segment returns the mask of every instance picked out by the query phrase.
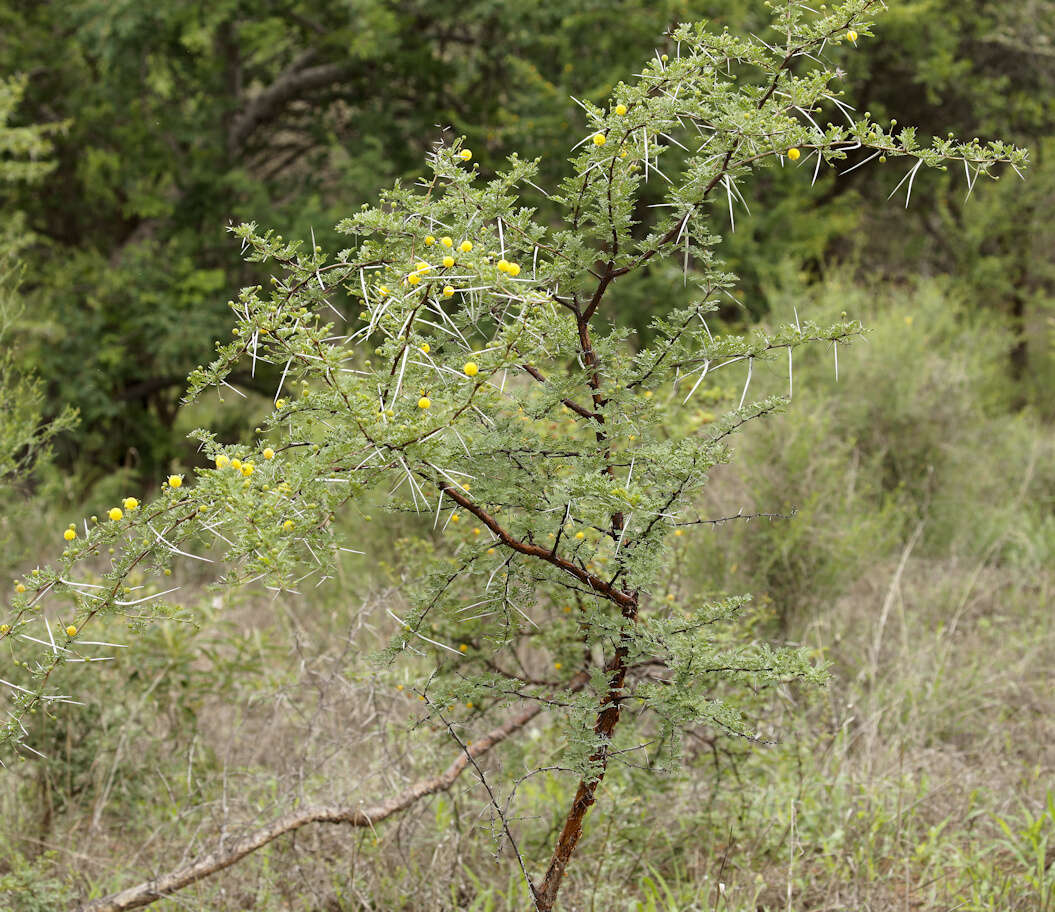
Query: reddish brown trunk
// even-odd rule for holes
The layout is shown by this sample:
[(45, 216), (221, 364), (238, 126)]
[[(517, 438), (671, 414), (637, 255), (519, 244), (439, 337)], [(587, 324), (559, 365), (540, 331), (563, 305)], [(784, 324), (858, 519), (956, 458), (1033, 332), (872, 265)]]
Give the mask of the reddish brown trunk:
[[(591, 762), (600, 765), (593, 779), (583, 778), (580, 782), (555, 848), (551, 861), (541, 885), (535, 888), (535, 899), (538, 912), (551, 912), (563, 879), (564, 874), (581, 836), (585, 817), (596, 798), (596, 791), (606, 773), (609, 744), (620, 715), (620, 704), (626, 673), (627, 647), (619, 646), (610, 664), (609, 687), (595, 725), (595, 733), (603, 739), (601, 745), (591, 757)], [(624, 611), (624, 616), (632, 623), (636, 618), (636, 609)]]

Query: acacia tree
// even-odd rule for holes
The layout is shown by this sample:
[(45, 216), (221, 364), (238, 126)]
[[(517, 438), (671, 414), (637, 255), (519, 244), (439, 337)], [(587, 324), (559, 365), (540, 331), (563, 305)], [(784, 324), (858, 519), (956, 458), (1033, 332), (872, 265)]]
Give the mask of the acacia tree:
[[(791, 396), (793, 349), (811, 342), (837, 347), (862, 331), (854, 320), (823, 327), (803, 320), (742, 336), (712, 335), (707, 317), (736, 283), (715, 254), (714, 207), (736, 211), (751, 172), (769, 166), (822, 169), (856, 151), (909, 164), (900, 184), (907, 197), (920, 169), (956, 161), (974, 182), (1000, 164), (1024, 165), (1026, 153), (1001, 143), (918, 142), (912, 127), (893, 134), (841, 101), (832, 58), (866, 37), (879, 0), (847, 0), (819, 13), (797, 0), (774, 3), (770, 41), (683, 25), (672, 34), (676, 52), (654, 58), (635, 81), (618, 84), (607, 107), (585, 106), (592, 128), (576, 145), (568, 178), (551, 194), (535, 185), (537, 164), (514, 157), (492, 182), (480, 183), (471, 151), (458, 139), (438, 146), (428, 160), (429, 176), (411, 187), (398, 186), (338, 226), (350, 245), (332, 255), (245, 224), (235, 229), (249, 260), (274, 266), (273, 288), (248, 287), (230, 304), (237, 322), (213, 363), (192, 373), (188, 397), (227, 387), (231, 371), (276, 365), (282, 378), (256, 446), (226, 446), (206, 429), (194, 433), (209, 464), (194, 469), (194, 483), (173, 474), (149, 504), (132, 499), (63, 533), (68, 544), (56, 568), (33, 571), (18, 584), (9, 622), (0, 627), (3, 645), (47, 644), (8, 686), (11, 716), (3, 737), (30, 750), (20, 718), (59, 699), (54, 682), (66, 661), (95, 657), (107, 645), (87, 636), (108, 615), (164, 616), (163, 592), (138, 598), (124, 594), (124, 580), (135, 567), (167, 572), (178, 557), (200, 557), (208, 543), (220, 543), (228, 586), (258, 580), (289, 591), (306, 575), (326, 577), (349, 545), (338, 530), (341, 511), (381, 489), (391, 510), (415, 512), (433, 531), (433, 546), (410, 557), (404, 607), (387, 609), (396, 626), (385, 659), (413, 658), (422, 710), (455, 740), (458, 753), (448, 770), (370, 808), (321, 806), (298, 810), (171, 873), (84, 906), (91, 910), (137, 908), (221, 869), (286, 831), (320, 820), (367, 827), (450, 785), (470, 765), (487, 786), (479, 758), (544, 710), (564, 729), (563, 765), (579, 780), (548, 861), (523, 856), (504, 806), (486, 788), (539, 912), (551, 910), (613, 754), (650, 732), (658, 759), (675, 760), (681, 730), (700, 723), (749, 739), (756, 729), (737, 707), (736, 686), (824, 678), (803, 652), (738, 639), (736, 622), (749, 597), (672, 596), (665, 590), (672, 537), (721, 520), (694, 511), (711, 469), (730, 459), (729, 438), (752, 420), (776, 412)], [(641, 348), (608, 314), (624, 276), (661, 269), (697, 289), (694, 302), (653, 321), (654, 341)], [(740, 366), (745, 384), (736, 406), (717, 421), (701, 411), (677, 413), (715, 372)], [(749, 398), (754, 361), (786, 355), (788, 397)], [(665, 213), (646, 234), (635, 230), (634, 203), (650, 179), (666, 185)], [(528, 203), (539, 192), (565, 214), (560, 226), (540, 224)], [(77, 581), (79, 565), (102, 560), (102, 584)], [(336, 333), (331, 318), (352, 303), (360, 322)]]

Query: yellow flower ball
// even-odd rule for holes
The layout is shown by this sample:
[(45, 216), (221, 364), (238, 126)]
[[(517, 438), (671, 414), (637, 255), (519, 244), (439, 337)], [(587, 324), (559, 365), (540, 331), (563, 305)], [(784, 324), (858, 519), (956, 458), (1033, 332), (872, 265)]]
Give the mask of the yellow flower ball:
[(11, 629), (8, 624), (0, 624), (0, 635), (7, 634)]
[(443, 288), (443, 296), (448, 298), (454, 295), (455, 291), (454, 287), (448, 285)]
[(241, 470), (242, 464), (240, 459), (236, 458), (231, 461), (231, 466), (237, 470)]
[(508, 261), (503, 258), (498, 261), (497, 266), (498, 271), (503, 272), (507, 272), (510, 265)]
[(138, 508), (139, 504), (137, 499), (133, 497), (126, 497), (123, 502), (124, 509), (128, 511), (133, 511)]
[(430, 345), (427, 342), (422, 345), (420, 350), (427, 355), (431, 349)]
[(435, 237), (431, 235), (427, 235), (424, 240), (425, 246), (432, 246), (436, 241)]
[(469, 361), (464, 365), (463, 370), (466, 375), (470, 377), (476, 376), (479, 371), (478, 365), (474, 362)]
[(387, 296), (389, 293), (387, 286), (381, 285), (378, 290), (381, 297)]
[(854, 30), (849, 30), (846, 36), (849, 41), (856, 43), (858, 36), (857, 32)]
[(77, 532), (72, 528), (67, 528), (63, 534), (63, 538), (67, 541), (73, 541), (77, 536)]
[(25, 593), (26, 589), (25, 585), (21, 583), (17, 583), (15, 586), (16, 593), (20, 594)]
[(459, 647), (459, 651), (463, 652), (464, 653), (468, 651), (468, 645), (463, 643)]
[(420, 276), (416, 273), (412, 273), (407, 277), (406, 282), (411, 285), (417, 285), (420, 281)]
[(241, 470), (243, 476), (248, 477), (254, 473), (255, 469), (254, 465), (250, 461), (242, 465)]
[(554, 664), (554, 669), (558, 671), (562, 669), (562, 664), (561, 662), (557, 662), (555, 663)]
[(495, 553), (495, 549), (493, 547), (489, 547), (491, 548), (488, 548), (486, 553), (490, 555)]
[(443, 236), (440, 240), (441, 245), (447, 248), (451, 248), (453, 246), (453, 242), (452, 238), (448, 236)]
[(419, 409), (426, 410), (431, 407), (431, 402), (429, 398), (424, 396), (419, 399), (418, 404)]
[(472, 159), (473, 155), (472, 151), (467, 148), (460, 150), (459, 156), (462, 160), (467, 162)]
[(509, 275), (514, 277), (520, 274), (521, 269), (519, 265), (515, 263), (509, 263), (506, 271)]
[(585, 533), (581, 531), (580, 531), (575, 534), (575, 538), (580, 540), (585, 538)]
[(275, 455), (275, 452), (272, 448), (268, 447), (263, 450), (262, 456), (265, 460), (269, 460), (273, 459)]
[(787, 157), (792, 161), (797, 161), (800, 157), (801, 154), (799, 148), (792, 148), (788, 150)]
[(167, 482), (170, 487), (174, 488), (178, 488), (182, 486), (183, 478), (181, 475), (170, 475)]
[(465, 240), (459, 244), (458, 248), (461, 252), (466, 253), (470, 252), (473, 248), (472, 242)]
[(275, 402), (276, 409), (281, 410), (285, 407), (286, 403), (286, 399), (280, 398)]
[(294, 524), (292, 520), (287, 520), (282, 523), (282, 528), (288, 531), (294, 529)]
[(423, 272), (427, 271), (431, 269), (431, 265), (423, 261), (419, 261), (416, 265), (417, 272)]
[(71, 624), (66, 627), (65, 631), (68, 636), (72, 638), (77, 634), (77, 627)]
[(599, 133), (594, 135), (592, 141), (595, 146), (603, 146), (606, 142), (606, 138), (604, 134)]
[(619, 103), (615, 108), (615, 113), (619, 116), (624, 116), (627, 112), (627, 107), (623, 104)]
[(455, 260), (451, 255), (447, 255), (443, 257), (442, 263), (445, 268), (452, 268), (455, 264)]
[(459, 514), (456, 513), (452, 513), (450, 518), (452, 522), (457, 522), (461, 519), (460, 518)]
[(109, 509), (108, 514), (109, 518), (113, 521), (119, 521), (123, 516), (123, 511), (117, 507)]

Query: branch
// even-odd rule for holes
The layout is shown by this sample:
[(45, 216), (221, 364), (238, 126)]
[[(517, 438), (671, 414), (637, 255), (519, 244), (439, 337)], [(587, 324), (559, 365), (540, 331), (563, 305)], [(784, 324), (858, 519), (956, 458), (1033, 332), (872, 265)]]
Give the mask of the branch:
[[(570, 409), (583, 417), (595, 420), (601, 420), (602, 416), (587, 409), (567, 397), (560, 401)], [(524, 364), (520, 366), (535, 379), (541, 383), (546, 383), (546, 378), (538, 369), (529, 364)]]
[(237, 840), (229, 848), (213, 850), (191, 864), (106, 897), (78, 906), (75, 912), (121, 912), (146, 906), (232, 865), (251, 853), (284, 835), (312, 823), (332, 823), (358, 827), (371, 827), (407, 808), (423, 797), (449, 789), (468, 765), (523, 727), (543, 710), (543, 705), (534, 705), (526, 708), (462, 751), (440, 776), (420, 780), (397, 795), (371, 806), (340, 807), (332, 805), (319, 805), (291, 812), (268, 825)]
[[(613, 602), (625, 611), (631, 609), (636, 611), (637, 603), (636, 597), (616, 588), (596, 575), (547, 549), (516, 538), (482, 507), (465, 495), (464, 491), (446, 482), (439, 481), (437, 485), (441, 491), (485, 524), (504, 545), (524, 555), (536, 557), (570, 574), (589, 586), (592, 590)], [(436, 481), (425, 473), (421, 473), (423, 478), (429, 481)]]
[(313, 48), (301, 54), (278, 76), (274, 82), (249, 101), (241, 112), (234, 116), (229, 133), (229, 148), (233, 150), (241, 149), (256, 129), (276, 117), (288, 103), (305, 94), (339, 81), (352, 74), (358, 68), (348, 63), (333, 63), (307, 67), (317, 54)]

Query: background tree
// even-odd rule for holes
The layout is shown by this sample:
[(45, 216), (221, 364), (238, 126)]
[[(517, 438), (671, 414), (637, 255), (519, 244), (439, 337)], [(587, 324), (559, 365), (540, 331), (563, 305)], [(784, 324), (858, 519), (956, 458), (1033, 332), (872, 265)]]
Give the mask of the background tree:
[[(496, 162), (511, 152), (543, 158), (540, 186), (553, 187), (567, 135), (587, 125), (572, 97), (595, 103), (648, 51), (665, 23), (698, 18), (757, 34), (766, 24), (757, 7), (721, 0), (622, 2), (588, 9), (555, 1), (525, 9), (473, 0), (446, 17), (424, 2), (345, 4), (324, 0), (283, 3), (142, 4), (85, 1), (0, 4), (0, 71), (29, 75), (23, 123), (71, 123), (57, 150), (58, 169), (44, 192), (5, 188), (0, 205), (26, 211), (38, 242), (27, 252), (33, 319), (20, 321), (21, 357), (45, 378), (49, 415), (72, 402), (85, 417), (76, 436), (65, 437), (59, 456), (90, 485), (126, 465), (147, 478), (190, 455), (180, 442), (197, 417), (178, 422), (182, 379), (225, 331), (224, 312), (214, 303), (223, 289), (263, 278), (240, 262), (223, 236), (223, 225), (251, 218), (332, 244), (329, 225), (374, 194), (378, 179), (415, 178), (440, 124), (448, 124)], [(1020, 327), (1012, 362), (1022, 375), (1026, 339), (1043, 331), (1050, 281), (1039, 267), (1046, 244), (1043, 197), (1005, 189), (961, 210), (962, 189), (939, 180), (917, 190), (919, 205), (894, 225), (878, 203), (893, 187), (872, 165), (841, 175), (826, 167), (818, 173), (820, 199), (791, 172), (766, 172), (758, 186), (755, 213), (730, 240), (726, 257), (744, 281), (738, 302), (727, 301), (720, 316), (740, 327), (760, 317), (799, 272), (821, 277), (839, 260), (856, 259), (872, 271), (900, 276), (907, 268), (960, 275)], [(879, 121), (897, 108), (904, 124), (941, 122), (961, 135), (1000, 135), (1038, 149), (1051, 131), (1050, 3), (960, 5), (924, 0), (894, 10), (884, 43), (861, 43), (842, 64), (863, 87), (862, 102)], [(646, 338), (651, 317), (675, 306), (664, 278), (647, 273), (626, 283), (625, 312)], [(1045, 403), (1029, 389), (1051, 367), (1043, 344), (1033, 371), (1023, 378), (1023, 396)], [(635, 218), (647, 225), (662, 195), (649, 189), (639, 198)], [(229, 429), (252, 427), (252, 415), (227, 410)], [(265, 388), (252, 377), (233, 378), (246, 392)], [(593, 53), (583, 54), (582, 35), (589, 35)], [(541, 200), (541, 219), (557, 217)]]

